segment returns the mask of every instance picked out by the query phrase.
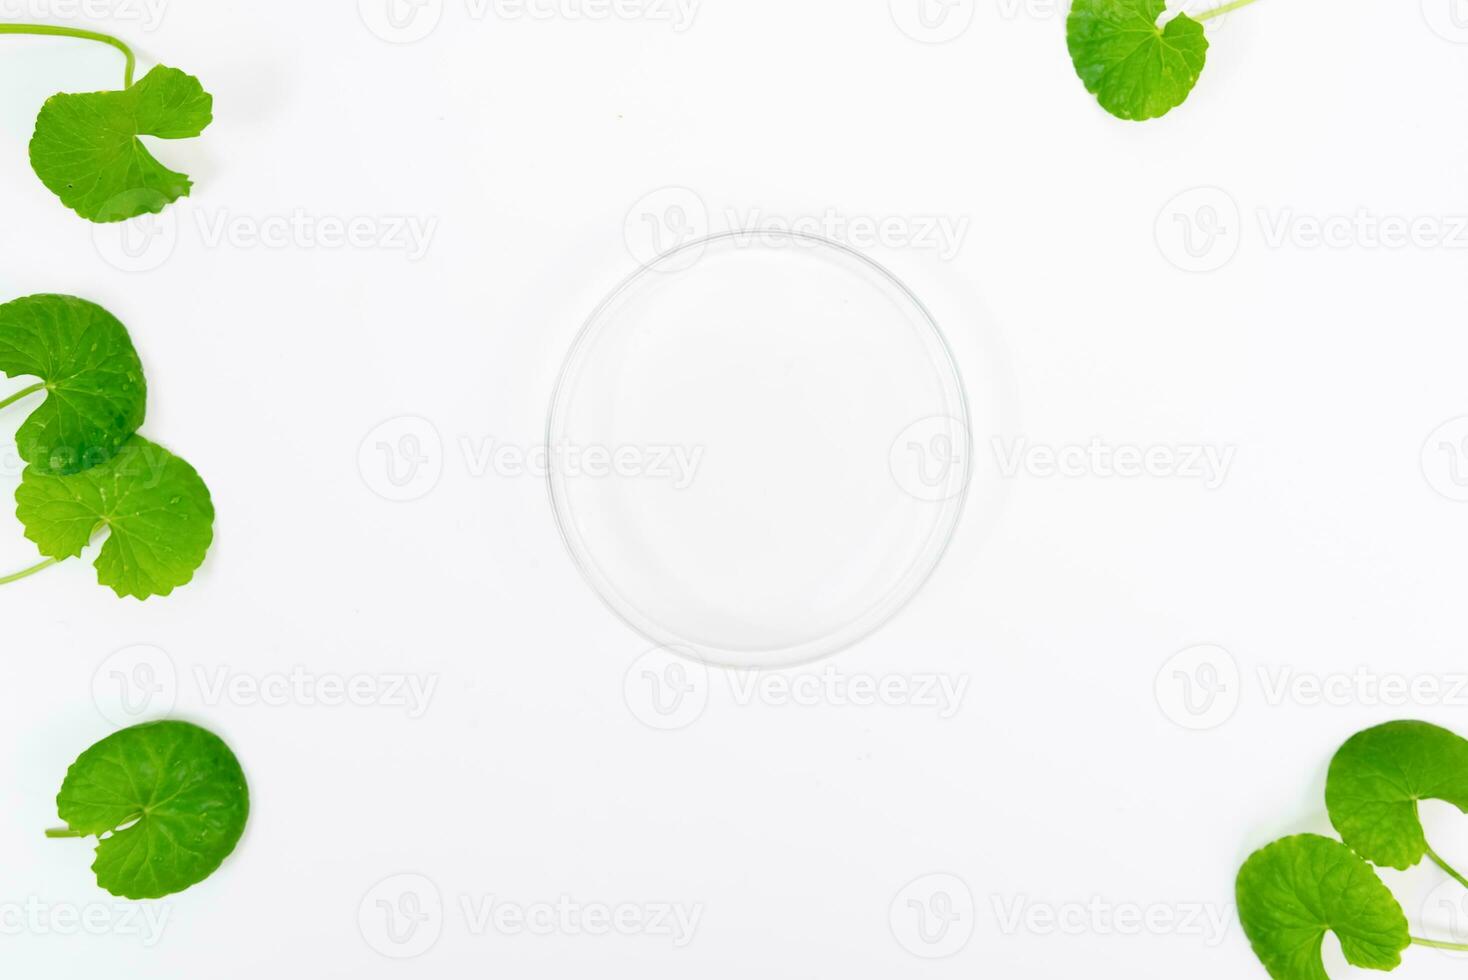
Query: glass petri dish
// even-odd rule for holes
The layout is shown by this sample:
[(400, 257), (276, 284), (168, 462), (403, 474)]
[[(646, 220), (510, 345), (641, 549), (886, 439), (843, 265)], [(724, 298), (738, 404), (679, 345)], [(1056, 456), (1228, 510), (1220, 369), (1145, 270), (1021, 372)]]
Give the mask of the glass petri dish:
[(905, 285), (876, 262), (837, 242), (796, 231), (743, 231), (690, 242), (659, 257), (618, 286), (589, 318), (563, 364), (547, 420), (548, 480), (553, 510), (566, 546), (592, 587), (619, 617), (654, 643), (708, 664), (744, 668), (789, 667), (819, 659), (861, 640), (897, 613), (922, 587), (938, 564), (958, 524), (970, 478), (972, 453), (964, 391), (950, 351), (930, 313)]

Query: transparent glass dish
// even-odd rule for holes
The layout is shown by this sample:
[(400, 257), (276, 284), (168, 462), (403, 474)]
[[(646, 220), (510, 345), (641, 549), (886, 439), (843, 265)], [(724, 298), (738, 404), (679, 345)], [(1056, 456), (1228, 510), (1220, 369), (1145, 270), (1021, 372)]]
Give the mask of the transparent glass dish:
[(971, 445), (964, 391), (948, 346), (924, 305), (886, 269), (845, 245), (802, 233), (755, 231), (713, 236), (668, 252), (626, 280), (594, 311), (569, 352), (553, 396), (547, 427), (550, 496), (562, 536), (580, 570), (610, 608), (653, 643), (709, 664), (745, 668), (781, 667), (814, 661), (859, 641), (896, 614), (922, 587), (939, 562), (958, 524), (971, 472)]

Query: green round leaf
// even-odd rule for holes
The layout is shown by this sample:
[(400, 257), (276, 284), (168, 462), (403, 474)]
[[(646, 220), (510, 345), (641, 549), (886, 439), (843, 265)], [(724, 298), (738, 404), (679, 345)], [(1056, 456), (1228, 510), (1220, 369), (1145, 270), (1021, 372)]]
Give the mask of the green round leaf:
[(112, 588), (118, 595), (144, 599), (154, 595), (165, 596), (190, 581), (212, 544), (214, 511), (207, 486), (189, 463), (139, 436), (135, 436), (107, 463), (71, 476), (43, 476), (28, 467), (16, 492), (17, 515), (43, 556), (60, 560), (79, 556), (100, 527), (108, 528), (108, 537), (95, 562), (99, 583)]
[(196, 137), (212, 122), (212, 96), (206, 93), (198, 79), (176, 69), (157, 66), (125, 91), (54, 95), (42, 106), (30, 146), (31, 165), (44, 184), (79, 215), (95, 222), (119, 221), (159, 210), (188, 193), (192, 185), (187, 176), (160, 165), (138, 137), (144, 135), (168, 139)]
[(100, 887), (127, 899), (154, 899), (181, 891), (210, 876), (234, 849), (244, 831), (249, 809), (248, 787), (238, 760), (222, 740), (198, 726), (178, 721), (158, 721), (131, 727), (114, 733), (83, 752), (70, 767), (57, 798), (59, 816), (77, 834), (99, 837), (93, 869)]
[(1204, 69), (1208, 44), (1201, 23), (1181, 13), (1159, 28), (1156, 23), (1165, 10), (1164, 0), (1075, 0), (1067, 20), (1067, 45), (1078, 76), (1106, 110), (1121, 119), (1143, 120), (1160, 116), (1184, 102)]
[(1468, 741), (1448, 730), (1421, 721), (1396, 721), (1365, 730), (1345, 741), (1332, 760), (1327, 776), (1326, 802), (1332, 824), (1348, 846), (1373, 864), (1404, 870), (1417, 864), (1428, 849), (1416, 808), (1419, 799), (1441, 799), (1468, 813)]
[(21, 459), (43, 473), (66, 475), (97, 465), (113, 457), (145, 420), (146, 385), (140, 360), (123, 325), (102, 307), (74, 297), (58, 295), (35, 295), (0, 305), (0, 370), (10, 377), (33, 376), (45, 384), (46, 400), (25, 420), (16, 436)]
[(1257, 956), (1275, 980), (1328, 980), (1321, 954), (1325, 933), (1335, 932), (1346, 960), (1354, 966), (1383, 970), (1393, 970), (1400, 962), (1400, 952), (1409, 945), (1408, 923), (1397, 901), (1370, 866), (1343, 844), (1318, 835), (1300, 835), (1281, 839), (1252, 854), (1238, 873), (1236, 891), (1239, 915), (1244, 930)]

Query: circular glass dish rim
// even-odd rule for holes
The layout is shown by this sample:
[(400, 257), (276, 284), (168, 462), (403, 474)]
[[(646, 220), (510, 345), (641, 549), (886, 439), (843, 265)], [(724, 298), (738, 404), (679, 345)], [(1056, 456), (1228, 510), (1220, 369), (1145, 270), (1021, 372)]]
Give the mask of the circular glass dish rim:
[[(924, 588), (950, 548), (965, 509), (973, 471), (971, 422), (965, 386), (950, 345), (930, 310), (905, 282), (877, 261), (846, 244), (808, 232), (783, 229), (743, 229), (712, 234), (670, 249), (638, 268), (614, 287), (586, 318), (564, 357), (550, 400), (545, 429), (546, 447), (554, 445), (556, 424), (563, 416), (573, 371), (585, 353), (604, 313), (645, 278), (658, 273), (658, 267), (689, 251), (734, 239), (784, 239), (829, 247), (854, 259), (898, 290), (913, 304), (935, 339), (941, 359), (933, 358), (934, 367), (947, 368), (952, 380), (965, 442), (960, 491), (935, 505), (944, 508), (929, 535), (929, 542), (903, 573), (904, 579), (925, 562), (927, 567), (905, 587), (905, 594), (888, 608), (885, 596), (835, 630), (796, 644), (763, 651), (771, 658), (769, 663), (751, 664), (708, 654), (713, 652), (660, 626), (621, 594), (598, 567), (576, 531), (567, 495), (557, 490), (561, 475), (554, 452), (549, 453), (546, 484), (559, 535), (574, 564), (600, 601), (629, 627), (661, 648), (703, 665), (740, 670), (782, 669), (807, 665), (837, 654), (868, 638), (898, 615)], [(931, 540), (941, 534), (941, 540), (934, 549)], [(722, 649), (717, 651), (732, 657), (734, 650)], [(902, 580), (887, 595), (901, 590)]]

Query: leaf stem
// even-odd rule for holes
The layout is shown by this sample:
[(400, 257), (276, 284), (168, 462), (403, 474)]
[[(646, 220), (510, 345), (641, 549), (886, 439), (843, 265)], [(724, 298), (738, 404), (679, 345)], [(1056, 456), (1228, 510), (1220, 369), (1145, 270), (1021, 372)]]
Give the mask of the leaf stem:
[(1255, 0), (1231, 0), (1233, 1), (1193, 16), (1193, 19), (1201, 22), (1247, 6), (1257, 1)]
[(48, 25), (20, 24), (0, 24), (0, 34), (51, 36), (70, 37), (99, 42), (111, 46), (123, 53), (126, 59), (124, 73), (124, 89), (132, 86), (136, 61), (134, 53), (128, 45), (119, 39), (109, 35), (81, 29)]
[[(46, 569), (65, 559), (49, 558), (36, 565), (4, 577), (0, 577), (0, 586), (19, 581)], [(106, 525), (105, 521), (98, 523), (92, 531), (88, 541), (88, 546), (95, 541), (97, 536)]]
[(6, 576), (0, 578), (0, 585), (4, 585), (19, 581), (37, 573), (58, 563), (58, 559), (53, 558), (49, 558), (44, 561), (36, 565), (13, 574)]
[(1426, 853), (1435, 864), (1454, 879), (1465, 887), (1468, 887), (1468, 880), (1447, 863), (1429, 846), (1425, 846)]
[(11, 395), (0, 401), (0, 410), (12, 404), (31, 394), (44, 389), (46, 384), (42, 382), (30, 386)]
[(1412, 944), (1438, 949), (1468, 952), (1468, 944), (1451, 943), (1425, 939), (1413, 936), (1409, 937)]
[(52, 839), (69, 838), (79, 838), (87, 836), (81, 832), (73, 830), (69, 828), (53, 828), (45, 830), (45, 836)]

